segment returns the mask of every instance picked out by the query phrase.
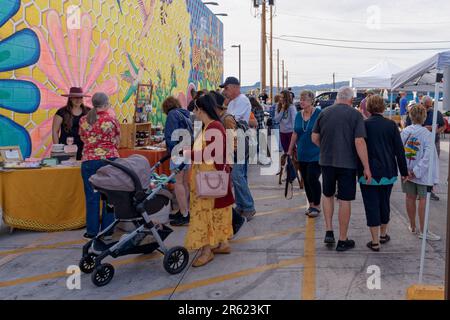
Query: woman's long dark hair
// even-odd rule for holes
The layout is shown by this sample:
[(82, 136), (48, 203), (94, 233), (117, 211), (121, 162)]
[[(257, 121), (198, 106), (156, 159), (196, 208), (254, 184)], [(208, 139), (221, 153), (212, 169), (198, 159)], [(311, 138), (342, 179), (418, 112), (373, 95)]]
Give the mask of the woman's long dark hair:
[(195, 106), (200, 109), (204, 111), (211, 119), (216, 121), (220, 121), (220, 118), (216, 112), (215, 108), (216, 108), (217, 103), (214, 97), (210, 94), (207, 94), (202, 96), (195, 101)]
[[(68, 99), (65, 109), (66, 107), (66, 112), (64, 112), (63, 119), (62, 129), (67, 133), (70, 133), (72, 129), (73, 123), (73, 117), (72, 111), (74, 107), (71, 98), (68, 98)], [(89, 108), (88, 108), (83, 104), (81, 104), (82, 114), (80, 115), (85, 115), (89, 112)]]
[(250, 97), (249, 99), (251, 104), (252, 110), (252, 111), (255, 110), (263, 110), (263, 108), (260, 103), (259, 103), (255, 97)]
[(284, 106), (285, 110), (289, 109), (288, 108), (292, 103), (292, 97), (288, 90), (284, 90), (279, 94), (281, 95), (283, 99), (283, 103), (281, 103), (281, 100), (278, 104), (278, 111), (279, 113)]

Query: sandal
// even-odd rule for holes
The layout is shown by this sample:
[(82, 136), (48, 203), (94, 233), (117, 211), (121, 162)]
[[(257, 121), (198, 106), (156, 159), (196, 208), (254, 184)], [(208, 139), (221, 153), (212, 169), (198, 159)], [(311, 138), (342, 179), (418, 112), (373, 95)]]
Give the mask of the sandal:
[(383, 244), (384, 244), (390, 241), (391, 238), (390, 237), (387, 233), (385, 236), (380, 236), (380, 243)]
[(379, 243), (375, 244), (371, 241), (367, 243), (367, 247), (373, 251), (378, 252), (380, 251), (380, 247)]
[(214, 254), (211, 252), (209, 255), (203, 254), (196, 259), (193, 263), (192, 266), (195, 267), (199, 267), (203, 266), (207, 264), (214, 259)]
[(212, 249), (212, 252), (215, 254), (230, 254), (231, 252), (231, 247), (229, 245), (225, 245), (223, 246), (219, 245), (218, 247)]

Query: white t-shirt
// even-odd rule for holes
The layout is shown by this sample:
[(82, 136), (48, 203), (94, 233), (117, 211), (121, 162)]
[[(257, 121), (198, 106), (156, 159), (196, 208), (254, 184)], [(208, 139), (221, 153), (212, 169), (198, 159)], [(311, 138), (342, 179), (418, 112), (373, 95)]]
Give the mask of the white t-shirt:
[(251, 104), (249, 100), (244, 94), (241, 94), (233, 100), (228, 104), (227, 112), (232, 115), (234, 116), (237, 121), (242, 120), (246, 121), (248, 124), (249, 120), (251, 111)]

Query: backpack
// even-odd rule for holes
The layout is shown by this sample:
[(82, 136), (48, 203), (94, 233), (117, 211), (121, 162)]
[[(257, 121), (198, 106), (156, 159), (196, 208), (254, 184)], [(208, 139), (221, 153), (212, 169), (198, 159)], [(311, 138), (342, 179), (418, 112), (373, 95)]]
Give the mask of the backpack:
[(184, 122), (187, 130), (189, 131), (191, 138), (191, 147), (194, 143), (194, 130), (193, 125), (191, 119), (186, 118), (182, 113), (177, 110), (174, 111), (177, 113), (180, 122)]

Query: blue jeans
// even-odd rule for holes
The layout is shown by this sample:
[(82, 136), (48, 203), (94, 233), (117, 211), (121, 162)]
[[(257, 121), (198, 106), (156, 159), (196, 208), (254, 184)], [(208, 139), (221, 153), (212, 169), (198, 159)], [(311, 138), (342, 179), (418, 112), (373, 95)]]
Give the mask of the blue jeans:
[(107, 212), (106, 207), (106, 203), (104, 200), (102, 208), (101, 229), (100, 231), (100, 193), (94, 191), (92, 186), (89, 181), (89, 178), (97, 172), (97, 170), (106, 165), (103, 161), (99, 160), (92, 160), (88, 161), (84, 161), (81, 166), (81, 172), (83, 180), (84, 186), (86, 206), (86, 227), (88, 235), (96, 235), (102, 230), (106, 229), (114, 220), (114, 214), (111, 212)]
[(236, 210), (246, 212), (251, 212), (255, 211), (254, 205), (254, 201), (248, 185), (247, 176), (248, 163), (243, 164), (234, 164), (231, 174), (231, 178), (233, 183), (235, 198), (236, 206)]

